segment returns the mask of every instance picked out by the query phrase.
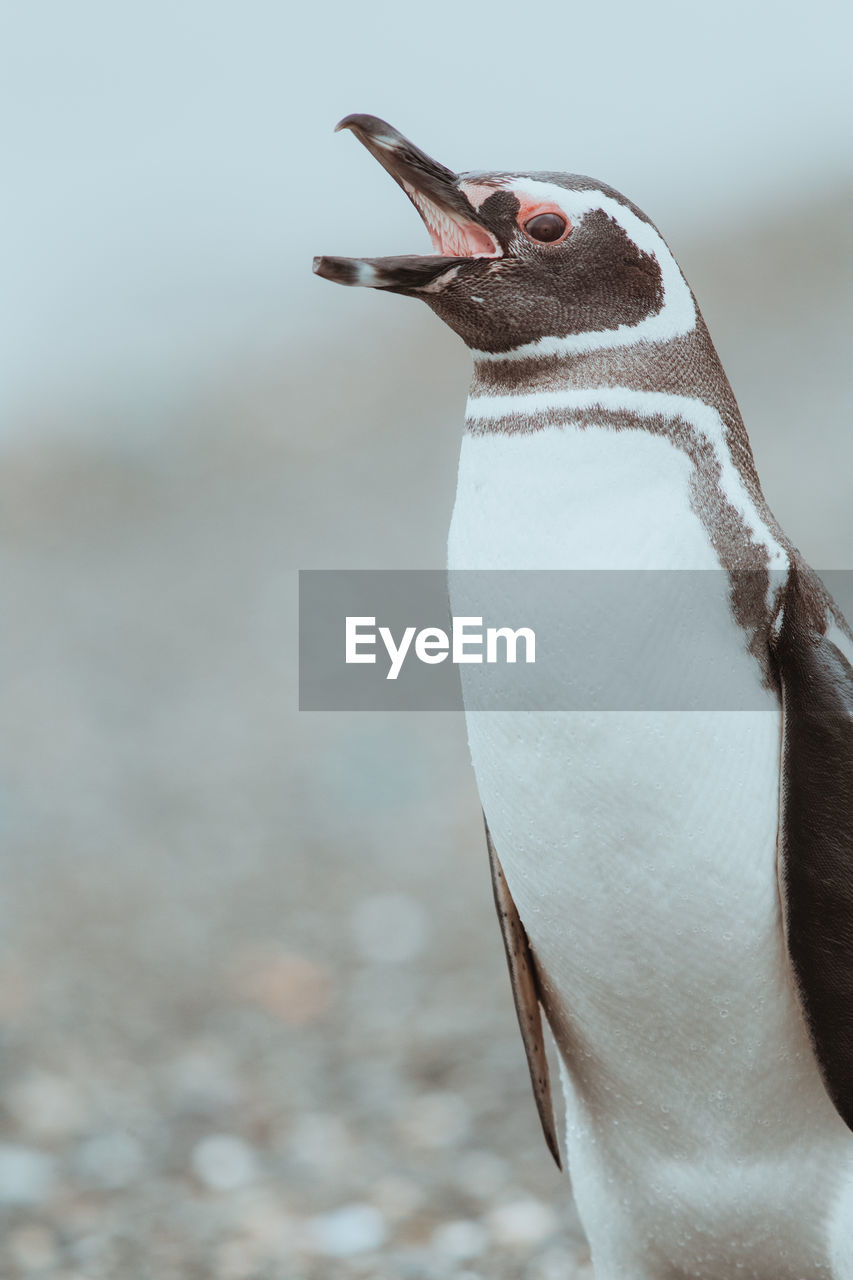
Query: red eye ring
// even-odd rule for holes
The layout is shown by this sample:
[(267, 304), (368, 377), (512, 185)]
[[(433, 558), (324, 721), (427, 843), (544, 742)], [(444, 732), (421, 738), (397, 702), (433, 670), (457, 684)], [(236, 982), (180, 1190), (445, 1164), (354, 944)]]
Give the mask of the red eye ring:
[(558, 246), (568, 237), (572, 230), (571, 222), (561, 206), (553, 200), (544, 200), (522, 190), (513, 193), (520, 203), (516, 216), (518, 228), (530, 242), (537, 245), (553, 247)]
[(526, 235), (532, 240), (538, 243), (553, 244), (563, 239), (568, 229), (567, 219), (560, 213), (549, 210), (537, 213), (526, 221), (523, 228)]

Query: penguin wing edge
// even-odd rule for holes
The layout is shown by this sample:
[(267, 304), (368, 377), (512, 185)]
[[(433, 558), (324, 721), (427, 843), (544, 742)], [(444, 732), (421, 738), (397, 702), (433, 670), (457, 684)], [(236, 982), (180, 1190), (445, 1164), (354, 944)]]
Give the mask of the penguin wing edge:
[(508, 886), (486, 822), (486, 836), (495, 902), (503, 938), (517, 1016), (527, 1059), (534, 1096), (546, 1144), (558, 1168), (563, 1169), (554, 1116), (549, 1069), (545, 1047), (535, 962), (528, 938)]
[(781, 687), (783, 714), (779, 848), (779, 877), (788, 952), (796, 978), (798, 993), (825, 1086), (841, 1118), (853, 1130), (853, 668), (841, 650), (816, 628), (815, 585), (822, 591), (822, 585), (792, 569), (775, 656)]

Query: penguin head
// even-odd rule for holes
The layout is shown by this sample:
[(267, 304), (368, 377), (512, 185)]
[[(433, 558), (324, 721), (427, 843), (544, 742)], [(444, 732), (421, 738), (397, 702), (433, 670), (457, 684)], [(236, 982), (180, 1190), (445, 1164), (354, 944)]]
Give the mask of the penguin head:
[(428, 228), (433, 247), (432, 255), (358, 259), (323, 256), (314, 259), (314, 272), (340, 284), (367, 286), (423, 299), (478, 355), (490, 360), (553, 355), (677, 336), (694, 326), (696, 315), (692, 296), (667, 246), (648, 218), (614, 189), (586, 177), (559, 173), (455, 173), (433, 160), (384, 121), (370, 115), (350, 115), (336, 127), (351, 130), (405, 191)]

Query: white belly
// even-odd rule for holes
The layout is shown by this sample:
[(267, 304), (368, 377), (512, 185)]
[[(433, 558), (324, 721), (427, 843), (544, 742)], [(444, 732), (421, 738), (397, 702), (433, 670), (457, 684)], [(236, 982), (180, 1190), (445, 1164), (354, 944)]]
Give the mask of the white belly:
[[(826, 1252), (819, 1233), (835, 1185), (846, 1132), (823, 1091), (791, 986), (782, 935), (776, 877), (780, 713), (720, 590), (719, 615), (709, 620), (718, 644), (754, 681), (758, 710), (705, 712), (469, 712), (469, 743), (483, 806), (508, 883), (544, 975), (549, 1016), (567, 1072), (567, 1145), (576, 1198), (593, 1247), (598, 1279), (663, 1275), (654, 1259), (684, 1255), (685, 1274), (729, 1276), (738, 1257), (745, 1277), (816, 1276)], [(449, 547), (450, 569), (720, 569), (716, 553), (690, 502), (691, 462), (665, 439), (644, 433), (566, 428), (526, 435), (465, 437)], [(790, 1259), (790, 1270), (779, 1270), (780, 1231)]]

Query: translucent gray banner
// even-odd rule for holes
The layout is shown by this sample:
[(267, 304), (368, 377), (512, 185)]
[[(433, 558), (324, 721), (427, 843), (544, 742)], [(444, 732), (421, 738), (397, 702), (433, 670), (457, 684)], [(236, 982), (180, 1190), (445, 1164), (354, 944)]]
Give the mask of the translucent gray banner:
[[(762, 620), (781, 598), (784, 575), (743, 571), (734, 576), (722, 571), (582, 571), (492, 572), (308, 570), (299, 574), (299, 704), (301, 710), (463, 710), (494, 710), (758, 710), (772, 705), (773, 677)], [(853, 618), (853, 571), (827, 571), (820, 575), (844, 614)]]

